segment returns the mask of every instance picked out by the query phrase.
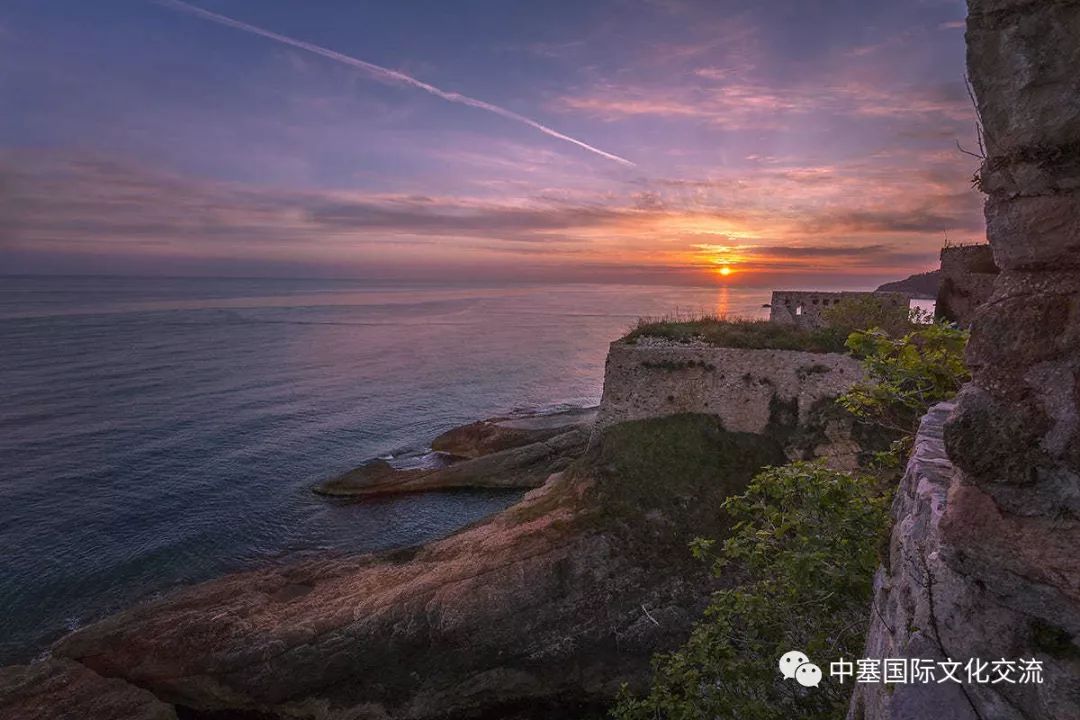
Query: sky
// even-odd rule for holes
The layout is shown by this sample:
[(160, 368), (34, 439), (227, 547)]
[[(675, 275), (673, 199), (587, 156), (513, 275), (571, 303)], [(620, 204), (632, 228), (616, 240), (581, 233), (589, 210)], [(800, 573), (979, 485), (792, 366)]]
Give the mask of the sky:
[(978, 161), (956, 147), (977, 148), (975, 116), (964, 82), (963, 0), (550, 0), (195, 0), (4, 0), (0, 19), (0, 274), (99, 274), (363, 278), (391, 282), (491, 281), (604, 282), (805, 287), (862, 287), (933, 268), (946, 235), (953, 244), (983, 240), (982, 200), (970, 183)]

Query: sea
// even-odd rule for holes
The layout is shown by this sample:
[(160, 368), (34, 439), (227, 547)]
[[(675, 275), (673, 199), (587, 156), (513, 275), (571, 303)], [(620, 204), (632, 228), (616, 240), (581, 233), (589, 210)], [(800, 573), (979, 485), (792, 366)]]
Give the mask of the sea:
[(431, 541), (517, 502), (520, 491), (441, 492), (348, 502), (314, 495), (312, 485), (374, 458), (423, 458), (433, 437), (454, 426), (490, 416), (554, 411), (599, 403), (607, 345), (644, 316), (705, 312), (761, 318), (769, 290), (608, 285), (452, 286), (388, 286), (358, 281), (85, 277), (0, 277), (0, 664), (33, 660), (61, 635), (108, 614), (181, 586), (230, 572), (326, 553), (373, 551)]

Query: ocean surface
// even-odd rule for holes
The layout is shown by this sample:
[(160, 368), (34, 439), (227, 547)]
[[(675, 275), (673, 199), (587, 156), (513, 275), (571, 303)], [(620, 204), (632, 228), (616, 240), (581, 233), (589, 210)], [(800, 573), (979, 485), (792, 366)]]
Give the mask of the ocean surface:
[(594, 405), (600, 400), (606, 346), (643, 315), (702, 311), (761, 317), (768, 290), (569, 285), (516, 287), (380, 287), (345, 281), (0, 277), (0, 644), (0, 664), (30, 660), (68, 630), (179, 585), (316, 552), (355, 552), (409, 545), (437, 538), (517, 501), (518, 491), (447, 492), (354, 502), (334, 501), (311, 494), (311, 485), (375, 457), (418, 458), (435, 435), (453, 426), (493, 415)]

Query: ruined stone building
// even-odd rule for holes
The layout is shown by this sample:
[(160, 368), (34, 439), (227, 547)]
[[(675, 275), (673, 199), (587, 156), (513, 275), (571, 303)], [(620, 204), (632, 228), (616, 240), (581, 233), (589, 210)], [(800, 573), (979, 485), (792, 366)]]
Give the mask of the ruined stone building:
[(866, 298), (874, 298), (881, 302), (898, 307), (908, 307), (910, 303), (908, 296), (902, 293), (801, 291), (773, 291), (770, 306), (770, 322), (796, 326), (802, 328), (813, 328), (822, 327), (827, 324), (827, 310), (846, 300)]

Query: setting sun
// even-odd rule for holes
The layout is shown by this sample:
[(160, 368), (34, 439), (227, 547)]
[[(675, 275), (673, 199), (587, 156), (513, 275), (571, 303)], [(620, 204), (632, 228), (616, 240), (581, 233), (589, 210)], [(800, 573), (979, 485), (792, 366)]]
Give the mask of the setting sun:
[(729, 276), (732, 272), (731, 267), (725, 265), (725, 266), (720, 267), (718, 271), (721, 276)]

